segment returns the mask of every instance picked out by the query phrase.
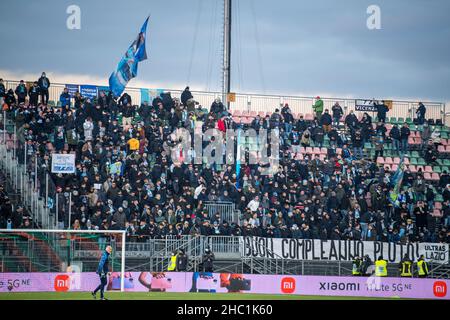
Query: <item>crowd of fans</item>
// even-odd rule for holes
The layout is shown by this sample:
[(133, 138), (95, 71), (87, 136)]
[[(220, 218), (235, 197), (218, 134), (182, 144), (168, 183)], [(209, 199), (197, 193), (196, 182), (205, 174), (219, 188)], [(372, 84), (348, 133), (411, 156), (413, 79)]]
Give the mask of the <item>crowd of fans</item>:
[[(376, 157), (382, 156), (385, 145), (391, 143), (400, 156), (408, 156), (408, 138), (411, 133), (407, 123), (393, 127), (388, 136), (385, 124), (389, 109), (383, 102), (377, 105), (377, 124), (373, 124), (372, 118), (367, 112), (360, 120), (351, 110), (346, 116), (338, 102), (328, 111), (319, 96), (311, 110), (315, 114), (312, 121), (295, 117), (287, 104), (266, 116), (257, 116), (250, 124), (232, 117), (218, 97), (208, 109), (197, 103), (187, 87), (179, 99), (167, 92), (149, 102), (138, 105), (126, 92), (118, 99), (102, 91), (96, 99), (83, 98), (78, 91), (72, 99), (66, 89), (61, 94), (59, 106), (48, 106), (49, 79), (44, 75), (29, 89), (21, 82), (15, 91), (6, 91), (0, 79), (0, 95), (3, 108), (16, 122), (18, 140), (27, 144), (29, 157), (38, 156), (40, 166), (50, 167), (51, 153), (76, 152), (76, 173), (51, 175), (59, 196), (67, 200), (59, 202), (59, 227), (77, 229), (126, 229), (129, 237), (141, 241), (151, 238), (186, 235), (211, 235), (279, 237), (307, 239), (340, 239), (400, 242), (449, 242), (450, 178), (445, 171), (441, 174), (439, 183), (433, 187), (424, 179), (421, 170), (417, 173), (405, 172), (397, 202), (390, 201), (389, 194), (395, 186), (392, 180), (394, 173), (377, 164)], [(280, 136), (279, 166), (273, 175), (263, 175), (259, 164), (242, 163), (239, 176), (234, 165), (199, 164), (174, 162), (170, 154), (180, 141), (172, 132), (184, 127), (193, 135), (195, 130), (247, 128), (277, 130)], [(219, 213), (205, 211), (204, 201), (226, 201), (234, 203), (242, 215), (240, 223), (223, 220)], [(431, 133), (421, 147), (422, 157), (431, 163), (438, 158), (437, 149), (440, 140), (431, 140)], [(329, 139), (326, 156), (301, 154), (301, 147), (321, 146)], [(426, 119), (426, 107), (420, 103), (416, 121), (430, 134)], [(433, 215), (436, 194), (443, 196), (441, 215)], [(364, 147), (368, 142), (375, 147), (375, 157), (369, 155)], [(72, 203), (70, 222), (67, 201), (70, 192)], [(12, 228), (24, 227), (23, 221), (12, 222)]]

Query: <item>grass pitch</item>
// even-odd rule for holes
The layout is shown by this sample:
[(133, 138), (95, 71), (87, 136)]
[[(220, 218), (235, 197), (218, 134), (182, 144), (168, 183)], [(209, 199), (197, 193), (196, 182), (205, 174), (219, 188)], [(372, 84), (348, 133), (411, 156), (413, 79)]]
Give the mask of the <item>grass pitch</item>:
[[(151, 292), (147, 293), (143, 292), (106, 292), (105, 297), (109, 300), (382, 300), (385, 298), (365, 297), (345, 297), (323, 296), (282, 295), (262, 294), (223, 293), (189, 293), (159, 292)], [(89, 292), (29, 292), (25, 293), (19, 292), (13, 292), (9, 293), (0, 293), (0, 300), (94, 300)], [(99, 292), (96, 297), (99, 299)], [(397, 298), (392, 296), (392, 299)]]

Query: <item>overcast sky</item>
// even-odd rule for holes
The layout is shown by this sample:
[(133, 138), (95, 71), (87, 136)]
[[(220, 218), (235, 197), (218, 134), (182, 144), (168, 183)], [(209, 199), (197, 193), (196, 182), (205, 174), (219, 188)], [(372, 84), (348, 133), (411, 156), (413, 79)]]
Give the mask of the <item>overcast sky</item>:
[[(286, 0), (233, 0), (232, 91), (275, 94), (314, 95), (371, 98), (405, 98), (440, 101), (450, 101), (450, 0), (322, 0), (308, 1)], [(38, 77), (44, 69), (55, 81), (72, 82), (89, 81), (94, 84), (107, 84), (107, 79), (136, 35), (147, 15), (151, 14), (147, 32), (147, 52), (149, 59), (139, 64), (139, 76), (128, 85), (180, 89), (189, 84), (193, 90), (220, 90), (221, 50), (221, 37), (223, 0), (52, 0), (0, 0), (0, 40), (1, 46), (0, 77), (7, 78)], [(366, 25), (367, 7), (376, 3), (381, 9), (381, 30), (369, 30)], [(81, 8), (81, 30), (67, 30), (67, 7), (74, 4)]]

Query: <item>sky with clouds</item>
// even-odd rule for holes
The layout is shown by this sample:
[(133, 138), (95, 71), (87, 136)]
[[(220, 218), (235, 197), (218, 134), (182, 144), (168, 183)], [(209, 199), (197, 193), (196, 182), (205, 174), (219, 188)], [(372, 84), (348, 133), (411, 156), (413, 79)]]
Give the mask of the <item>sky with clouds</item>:
[[(233, 0), (232, 55), (232, 91), (246, 93), (317, 95), (342, 97), (418, 99), (450, 102), (450, 0), (322, 0), (308, 1), (286, 0)], [(147, 51), (149, 59), (139, 64), (139, 75), (128, 86), (182, 89), (187, 84), (198, 90), (220, 90), (223, 0), (38, 0), (1, 0), (0, 5), (0, 41), (2, 48), (0, 63), (0, 77), (11, 79), (38, 77), (44, 69), (56, 82), (107, 84), (107, 79), (134, 38), (149, 13), (151, 17), (147, 32)], [(68, 15), (65, 11), (69, 5), (78, 5), (81, 10), (81, 30), (70, 30), (65, 26)], [(374, 4), (381, 8), (381, 30), (369, 30), (366, 25), (368, 6)]]

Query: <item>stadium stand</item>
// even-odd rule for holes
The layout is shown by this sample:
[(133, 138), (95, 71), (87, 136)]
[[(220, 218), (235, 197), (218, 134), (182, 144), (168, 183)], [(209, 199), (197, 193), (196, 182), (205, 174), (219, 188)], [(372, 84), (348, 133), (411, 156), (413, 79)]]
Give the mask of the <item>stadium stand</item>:
[[(108, 93), (89, 100), (78, 94), (72, 99), (66, 99), (62, 92), (60, 101), (49, 100), (48, 105), (23, 103), (18, 104), (14, 92), (5, 90), (4, 121), (11, 121), (16, 129), (4, 131), (5, 142), (10, 149), (17, 140), (19, 159), (25, 144), (28, 159), (36, 159), (38, 187), (41, 197), (45, 195), (45, 173), (49, 170), (52, 153), (74, 153), (76, 157), (76, 171), (75, 175), (49, 174), (55, 196), (60, 228), (112, 230), (126, 229), (130, 240), (144, 242), (149, 238), (177, 237), (183, 235), (217, 235), (312, 239), (374, 240), (400, 243), (415, 242), (434, 242), (449, 243), (450, 177), (450, 129), (435, 118), (420, 119), (404, 117), (389, 117), (383, 122), (368, 114), (339, 113), (326, 105), (319, 119), (311, 106), (309, 113), (292, 112), (288, 103), (273, 107), (272, 111), (232, 110), (228, 112), (223, 104), (212, 95), (209, 109), (198, 103), (194, 105), (165, 93), (148, 103), (139, 104), (127, 93), (117, 100)], [(173, 132), (183, 127), (193, 134), (199, 127), (204, 133), (208, 128), (233, 129), (278, 130), (280, 144), (279, 165), (273, 175), (262, 175), (257, 164), (242, 163), (238, 178), (235, 165), (197, 164), (181, 164), (171, 159), (170, 154), (181, 142)], [(43, 227), (27, 216), (23, 219), (23, 209), (6, 209), (2, 195), (2, 206), (0, 226), (16, 228)], [(247, 160), (260, 149), (256, 140), (249, 138), (244, 140)], [(393, 192), (399, 197), (392, 200)], [(8, 220), (13, 217), (11, 227)]]

